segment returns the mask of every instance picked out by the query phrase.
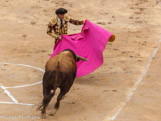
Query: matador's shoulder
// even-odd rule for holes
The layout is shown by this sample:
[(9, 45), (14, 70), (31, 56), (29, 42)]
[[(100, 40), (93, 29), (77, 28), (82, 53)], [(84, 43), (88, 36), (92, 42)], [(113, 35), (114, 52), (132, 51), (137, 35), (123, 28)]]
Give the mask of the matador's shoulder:
[(64, 16), (64, 20), (67, 21), (71, 20), (70, 19), (70, 17), (68, 16)]
[(57, 23), (57, 19), (56, 18), (52, 18), (49, 24), (53, 25)]

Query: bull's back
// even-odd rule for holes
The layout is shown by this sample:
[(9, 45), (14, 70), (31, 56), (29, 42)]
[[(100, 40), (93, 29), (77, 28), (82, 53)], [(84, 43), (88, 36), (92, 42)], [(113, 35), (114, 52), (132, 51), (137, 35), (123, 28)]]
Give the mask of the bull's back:
[(49, 62), (47, 62), (45, 70), (48, 71), (53, 71), (57, 69), (57, 66), (59, 66), (59, 71), (64, 72), (72, 71), (76, 71), (76, 63), (75, 59), (74, 59), (72, 54), (68, 53), (67, 53), (63, 52), (65, 53), (60, 53), (52, 58), (47, 61)]

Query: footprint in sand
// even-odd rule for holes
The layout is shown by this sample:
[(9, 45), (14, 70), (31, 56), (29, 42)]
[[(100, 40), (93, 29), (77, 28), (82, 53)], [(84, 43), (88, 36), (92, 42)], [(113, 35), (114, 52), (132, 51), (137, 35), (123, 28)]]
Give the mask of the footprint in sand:
[(37, 22), (31, 21), (31, 25), (35, 25), (36, 23)]
[(141, 14), (141, 12), (134, 12), (134, 14)]
[(146, 10), (146, 8), (139, 8), (140, 11), (142, 11)]
[(26, 39), (27, 35), (23, 34), (25, 35), (22, 35), (23, 38)]
[(106, 24), (105, 22), (97, 22), (97, 24), (103, 25), (107, 25)]
[(133, 19), (133, 16), (130, 16), (129, 19)]
[(108, 24), (112, 24), (112, 22), (108, 22)]
[(145, 23), (141, 20), (134, 21), (137, 23), (140, 24)]

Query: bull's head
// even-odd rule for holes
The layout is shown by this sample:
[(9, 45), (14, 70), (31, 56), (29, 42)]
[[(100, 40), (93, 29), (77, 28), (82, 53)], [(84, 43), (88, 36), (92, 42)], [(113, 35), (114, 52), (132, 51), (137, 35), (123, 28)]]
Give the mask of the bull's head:
[(73, 55), (76, 60), (76, 62), (80, 61), (80, 60), (84, 61), (88, 61), (89, 60), (77, 55), (70, 49), (67, 49), (63, 51), (70, 51)]

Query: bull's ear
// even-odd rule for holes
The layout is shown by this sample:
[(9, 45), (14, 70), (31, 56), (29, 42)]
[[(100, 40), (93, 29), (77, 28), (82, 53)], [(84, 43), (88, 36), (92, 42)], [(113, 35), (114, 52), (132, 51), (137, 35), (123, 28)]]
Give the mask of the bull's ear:
[(87, 61), (89, 60), (84, 58), (80, 56), (78, 56), (76, 54), (77, 61), (81, 60), (83, 61)]

